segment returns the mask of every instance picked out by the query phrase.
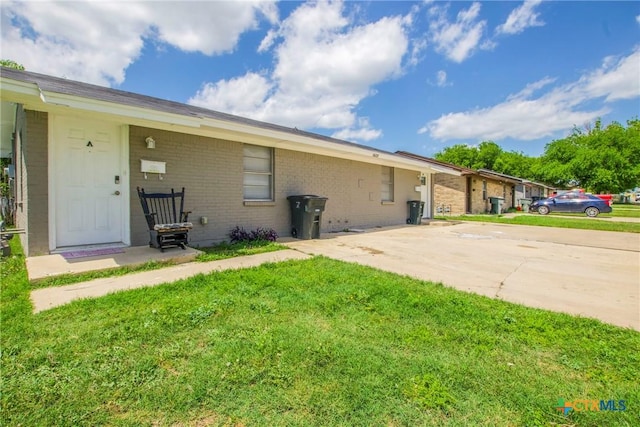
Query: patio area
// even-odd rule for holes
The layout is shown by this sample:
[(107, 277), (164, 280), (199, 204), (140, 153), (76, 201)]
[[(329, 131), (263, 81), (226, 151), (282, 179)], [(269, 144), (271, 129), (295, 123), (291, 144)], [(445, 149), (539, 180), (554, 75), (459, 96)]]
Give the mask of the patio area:
[(103, 270), (125, 266), (141, 265), (151, 261), (168, 262), (179, 264), (193, 261), (200, 252), (199, 250), (189, 247), (184, 250), (177, 248), (168, 249), (163, 252), (157, 249), (146, 246), (138, 246), (134, 247), (98, 247), (70, 249), (64, 252), (41, 256), (27, 258), (26, 263), (29, 281), (36, 281), (64, 274), (75, 274), (93, 271)]

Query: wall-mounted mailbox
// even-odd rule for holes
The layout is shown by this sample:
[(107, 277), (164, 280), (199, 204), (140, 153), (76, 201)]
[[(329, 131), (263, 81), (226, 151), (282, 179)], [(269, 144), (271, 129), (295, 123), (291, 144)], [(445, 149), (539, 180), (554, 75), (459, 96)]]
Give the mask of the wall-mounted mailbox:
[(146, 173), (151, 173), (166, 174), (166, 162), (155, 161), (143, 160), (141, 158), (141, 172)]

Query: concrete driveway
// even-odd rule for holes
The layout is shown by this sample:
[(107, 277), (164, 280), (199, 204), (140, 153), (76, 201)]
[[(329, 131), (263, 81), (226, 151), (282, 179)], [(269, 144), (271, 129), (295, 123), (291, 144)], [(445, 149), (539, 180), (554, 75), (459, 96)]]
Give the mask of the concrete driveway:
[(317, 240), (299, 240), (286, 243), (289, 247), (308, 254), (323, 255), (331, 258), (358, 263), (420, 279), (443, 283), (454, 288), (529, 306), (595, 318), (616, 325), (640, 330), (640, 235), (632, 233), (610, 232), (467, 222), (449, 226), (422, 225), (325, 236)]

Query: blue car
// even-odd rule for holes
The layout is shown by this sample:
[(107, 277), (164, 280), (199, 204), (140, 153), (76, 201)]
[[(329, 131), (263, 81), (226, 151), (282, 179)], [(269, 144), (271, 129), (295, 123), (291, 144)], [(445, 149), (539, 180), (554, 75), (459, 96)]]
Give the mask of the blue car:
[(612, 209), (608, 202), (596, 196), (579, 192), (570, 192), (533, 202), (530, 206), (530, 212), (537, 212), (542, 215), (546, 215), (550, 212), (579, 213), (584, 213), (590, 217), (595, 217), (601, 213), (611, 213)]

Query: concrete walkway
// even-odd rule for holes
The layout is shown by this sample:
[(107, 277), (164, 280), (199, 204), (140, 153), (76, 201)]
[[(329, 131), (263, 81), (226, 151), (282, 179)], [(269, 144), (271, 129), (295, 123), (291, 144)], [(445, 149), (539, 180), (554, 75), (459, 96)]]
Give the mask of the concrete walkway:
[(188, 247), (184, 250), (177, 248), (168, 249), (163, 252), (148, 246), (116, 248), (121, 252), (112, 254), (72, 259), (67, 259), (61, 254), (55, 254), (26, 258), (26, 264), (29, 280), (34, 282), (51, 277), (67, 274), (76, 274), (142, 264), (153, 261), (177, 264), (194, 261), (197, 255), (201, 252), (193, 248)]
[[(277, 262), (294, 259), (306, 259), (310, 256), (294, 250), (283, 250), (279, 251), (209, 262), (190, 262), (155, 270), (130, 274), (125, 276), (104, 278), (66, 286), (38, 289), (31, 292), (31, 297), (35, 313), (65, 304), (77, 299), (99, 297), (110, 293), (173, 282), (179, 280), (188, 278), (196, 275), (231, 269), (238, 269), (258, 266), (266, 263)], [(102, 265), (111, 263), (103, 261)]]

